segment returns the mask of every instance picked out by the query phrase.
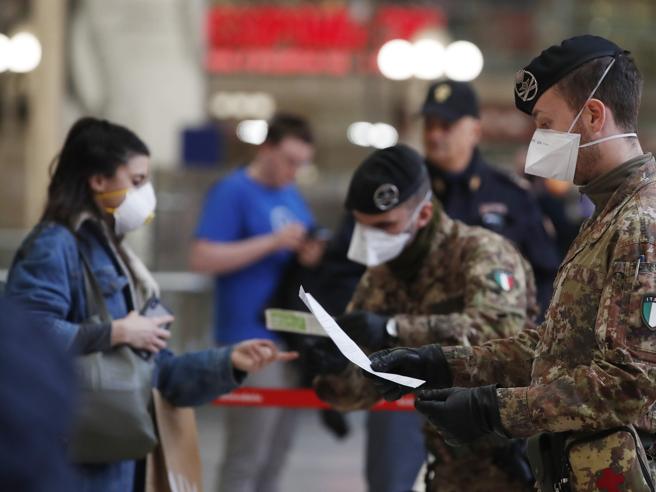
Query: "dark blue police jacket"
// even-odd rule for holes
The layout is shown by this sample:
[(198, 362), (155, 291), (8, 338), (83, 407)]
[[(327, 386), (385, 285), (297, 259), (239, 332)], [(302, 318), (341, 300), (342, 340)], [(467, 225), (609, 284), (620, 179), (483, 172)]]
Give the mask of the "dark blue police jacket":
[(455, 174), (443, 172), (427, 161), (427, 165), (432, 181), (433, 190), (449, 216), (470, 225), (481, 226), (498, 233), (513, 242), (530, 263), (535, 273), (540, 306), (545, 310), (551, 298), (553, 281), (560, 262), (554, 239), (548, 235), (544, 227), (543, 216), (536, 199), (528, 188), (522, 185), (521, 180), (492, 167), (484, 161), (477, 148), (467, 168), (463, 173)]

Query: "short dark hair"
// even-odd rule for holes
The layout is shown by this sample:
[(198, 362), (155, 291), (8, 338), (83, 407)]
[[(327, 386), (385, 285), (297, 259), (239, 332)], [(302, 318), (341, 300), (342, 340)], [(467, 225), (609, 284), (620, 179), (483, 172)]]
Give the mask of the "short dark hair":
[[(616, 124), (625, 131), (636, 131), (643, 83), (642, 77), (632, 57), (628, 54), (618, 54), (615, 63), (593, 96), (603, 102), (612, 111)], [(556, 89), (574, 111), (579, 111), (613, 58), (608, 56), (595, 59), (584, 64), (567, 75), (556, 84)]]
[(309, 144), (314, 144), (314, 138), (312, 130), (309, 123), (305, 118), (291, 114), (280, 113), (275, 115), (268, 123), (268, 129), (265, 143), (275, 145), (279, 144), (282, 140), (288, 137), (296, 138)]

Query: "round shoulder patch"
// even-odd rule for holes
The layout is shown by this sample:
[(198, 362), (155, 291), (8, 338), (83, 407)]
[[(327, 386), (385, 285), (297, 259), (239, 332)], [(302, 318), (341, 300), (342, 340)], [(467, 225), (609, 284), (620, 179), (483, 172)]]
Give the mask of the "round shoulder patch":
[(399, 203), (399, 189), (393, 184), (387, 183), (378, 187), (374, 193), (373, 200), (376, 207), (381, 211), (385, 211), (390, 209)]

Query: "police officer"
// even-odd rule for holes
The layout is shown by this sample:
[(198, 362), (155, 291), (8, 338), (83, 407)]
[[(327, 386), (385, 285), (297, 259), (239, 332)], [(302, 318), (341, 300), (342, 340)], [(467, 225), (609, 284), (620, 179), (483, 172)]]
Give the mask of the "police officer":
[[(353, 212), (356, 223), (348, 254), (349, 258), (369, 266), (357, 288), (346, 314), (338, 318), (338, 322), (357, 343), (369, 352), (396, 345), (420, 346), (432, 342), (478, 345), (487, 340), (517, 334), (537, 313), (534, 280), (529, 265), (510, 243), (497, 234), (450, 219), (437, 202), (431, 200), (430, 182), (421, 156), (407, 146), (399, 145), (372, 153), (357, 169), (350, 184), (345, 206)], [(480, 442), (465, 449), (450, 449), (439, 434), (431, 433), (428, 437), (429, 450), (437, 458), (431, 465), (430, 490), (451, 491), (497, 490), (501, 491), (528, 490), (529, 486), (520, 478), (501, 464), (499, 456), (513, 452), (512, 443), (505, 440)], [(320, 376), (315, 382), (318, 395), (339, 409), (368, 408), (381, 397), (372, 380), (365, 377), (355, 366), (344, 364), (337, 374)], [(403, 427), (398, 440), (412, 439), (416, 424)], [(377, 485), (370, 482), (370, 490), (377, 492), (390, 489), (384, 484)]]
[[(533, 436), (528, 449), (542, 490), (605, 491), (627, 490), (636, 491), (654, 490), (652, 463), (644, 457), (656, 426), (653, 405), (656, 401), (656, 166), (653, 156), (643, 151), (635, 133), (643, 80), (629, 53), (607, 39), (584, 34), (547, 49), (516, 75), (515, 98), (517, 108), (532, 116), (537, 127), (526, 158), (526, 171), (535, 175), (572, 181), (597, 205), (593, 217), (585, 223), (568, 252), (554, 284), (554, 294), (545, 321), (538, 331), (524, 331), (520, 336), (475, 347), (405, 349), (372, 355), (374, 369), (430, 378), (437, 385), (457, 387), (420, 393), (416, 406), (453, 441), (466, 442), (492, 432), (508, 436)], [(445, 382), (443, 374), (450, 374), (454, 380)]]
[(559, 261), (554, 240), (547, 234), (543, 225), (543, 217), (536, 200), (531, 194), (528, 184), (513, 174), (503, 172), (492, 167), (485, 161), (477, 147), (481, 137), (481, 127), (477, 97), (472, 87), (465, 82), (443, 81), (431, 84), (421, 111), (424, 119), (423, 136), (425, 156), (435, 194), (451, 217), (471, 225), (478, 225), (498, 233), (514, 242), (533, 267), (538, 289), (538, 301), (544, 311), (551, 296), (551, 287)]

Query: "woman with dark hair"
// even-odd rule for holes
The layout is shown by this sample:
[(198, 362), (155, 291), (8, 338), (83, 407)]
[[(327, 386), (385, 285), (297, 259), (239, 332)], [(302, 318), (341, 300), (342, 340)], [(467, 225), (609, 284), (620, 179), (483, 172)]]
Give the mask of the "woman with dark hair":
[[(154, 354), (153, 379), (155, 386), (167, 401), (176, 406), (193, 406), (201, 404), (235, 388), (248, 372), (257, 371), (275, 360), (291, 360), (296, 354), (279, 352), (271, 341), (251, 340), (235, 345), (176, 356), (166, 349), (169, 332), (164, 327), (174, 319), (168, 315), (149, 317), (139, 314), (147, 300), (159, 296), (159, 288), (145, 266), (123, 241), (124, 235), (148, 222), (154, 215), (156, 199), (149, 177), (150, 160), (148, 148), (133, 132), (122, 126), (93, 118), (82, 118), (70, 130), (54, 166), (44, 216), (22, 245), (10, 270), (7, 285), (7, 296), (18, 300), (77, 355), (105, 352), (127, 345), (141, 352)], [(75, 490), (94, 492), (144, 491), (143, 471), (134, 460), (126, 459), (108, 463), (75, 463), (79, 485)], [(110, 321), (98, 322), (89, 316), (90, 306), (97, 302), (89, 298), (89, 277), (93, 278)]]

